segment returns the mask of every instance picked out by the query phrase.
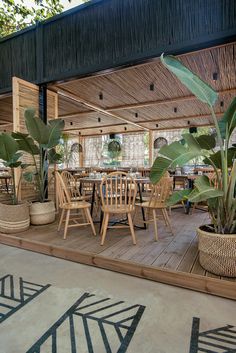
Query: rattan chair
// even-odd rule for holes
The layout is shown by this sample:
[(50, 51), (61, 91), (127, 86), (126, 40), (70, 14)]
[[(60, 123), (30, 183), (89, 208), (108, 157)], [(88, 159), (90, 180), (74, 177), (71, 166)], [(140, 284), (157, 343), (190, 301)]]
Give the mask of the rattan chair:
[[(135, 200), (137, 192), (137, 186), (133, 178), (128, 176), (127, 173), (121, 172), (113, 172), (103, 178), (100, 187), (100, 192), (102, 208), (102, 212), (104, 213), (103, 221), (101, 229), (102, 238), (101, 245), (103, 245), (106, 237), (107, 232), (107, 228), (125, 228), (129, 227), (131, 232), (132, 239), (134, 246), (136, 243), (136, 239), (134, 229), (133, 222), (131, 214), (134, 212), (135, 206)], [(120, 215), (122, 214), (127, 215), (129, 225), (125, 225), (113, 226), (109, 227), (109, 219), (111, 214)]]
[(164, 219), (166, 225), (170, 228), (172, 234), (173, 236), (173, 231), (171, 225), (169, 217), (167, 210), (166, 202), (170, 195), (173, 185), (173, 178), (169, 177), (163, 177), (158, 184), (154, 185), (152, 185), (152, 189), (151, 193), (150, 198), (149, 200), (142, 203), (136, 203), (136, 206), (142, 207), (148, 209), (148, 215), (152, 209), (153, 218), (152, 219), (148, 219), (143, 223), (149, 223), (154, 222), (155, 238), (156, 242), (158, 240), (157, 219), (157, 215), (155, 211), (160, 210)]
[[(64, 220), (65, 212), (66, 212), (65, 222), (64, 235), (64, 239), (66, 239), (67, 233), (68, 228), (73, 227), (80, 226), (91, 225), (92, 230), (94, 235), (96, 235), (96, 233), (92, 218), (89, 210), (92, 205), (84, 200), (72, 200), (71, 197), (70, 191), (67, 187), (62, 176), (61, 176), (59, 172), (55, 172), (56, 180), (57, 189), (56, 187), (57, 196), (59, 200), (59, 208), (62, 210), (60, 218), (58, 227), (58, 231), (60, 231), (62, 224)], [(80, 219), (79, 214), (70, 214), (74, 210), (81, 211), (85, 217), (87, 222), (83, 223), (79, 223)], [(74, 218), (70, 218), (70, 216), (75, 216)], [(69, 224), (70, 221), (73, 221), (73, 223)]]

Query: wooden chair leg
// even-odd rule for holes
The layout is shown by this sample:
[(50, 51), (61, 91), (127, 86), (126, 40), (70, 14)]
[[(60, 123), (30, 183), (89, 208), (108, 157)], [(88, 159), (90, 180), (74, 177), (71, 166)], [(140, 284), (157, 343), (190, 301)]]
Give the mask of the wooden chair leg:
[(170, 220), (168, 214), (167, 210), (165, 209), (163, 210), (166, 216), (166, 219), (169, 227), (171, 231), (172, 235), (174, 235)]
[(86, 214), (92, 229), (94, 235), (96, 236), (96, 232), (92, 218), (88, 208), (86, 208), (85, 211)]
[(136, 245), (136, 239), (134, 229), (132, 218), (131, 214), (129, 212), (128, 215), (128, 220), (130, 229), (133, 242), (134, 245)]
[(166, 215), (163, 209), (161, 209), (162, 214), (165, 222), (166, 226), (168, 226), (168, 221), (167, 223)]
[(64, 231), (64, 239), (66, 239), (67, 233), (69, 222), (70, 214), (70, 210), (67, 210), (66, 219)]
[(155, 237), (155, 241), (158, 241), (158, 235), (157, 224), (156, 211), (157, 210), (153, 209), (153, 217), (154, 223)]
[(62, 209), (62, 210), (59, 223), (57, 231), (60, 231), (64, 216), (65, 210), (66, 209)]
[(108, 224), (109, 218), (109, 213), (104, 213), (103, 229), (101, 244), (102, 245), (104, 245), (104, 243), (106, 236)]

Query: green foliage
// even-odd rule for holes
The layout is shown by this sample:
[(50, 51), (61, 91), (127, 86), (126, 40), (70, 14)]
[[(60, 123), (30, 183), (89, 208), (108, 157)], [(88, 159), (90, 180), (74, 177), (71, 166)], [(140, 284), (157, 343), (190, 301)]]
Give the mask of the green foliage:
[(14, 133), (12, 135), (16, 140), (21, 150), (32, 156), (34, 170), (23, 174), (26, 181), (35, 181), (37, 189), (39, 201), (41, 202), (45, 201), (46, 187), (45, 187), (49, 164), (54, 164), (61, 161), (61, 155), (56, 150), (56, 146), (59, 144), (64, 126), (64, 121), (61, 119), (52, 120), (47, 124), (35, 116), (35, 110), (30, 108), (25, 111), (25, 120), (28, 134)]
[[(31, 25), (33, 25), (40, 21), (42, 21), (54, 16), (62, 12), (64, 7), (60, 0), (32, 0), (32, 5), (24, 0), (0, 0), (0, 37), (6, 36), (12, 33), (25, 28)], [(80, 2), (87, 2), (90, 0), (82, 0)], [(69, 3), (72, 0), (68, 0)]]
[(0, 6), (0, 37), (3, 37), (17, 31), (34, 24), (38, 21), (42, 21), (62, 12), (63, 10), (63, 6), (60, 0), (41, 0), (43, 1), (34, 0), (34, 6), (27, 5), (26, 1), (22, 0), (18, 1), (14, 0), (2, 0)]
[(13, 180), (13, 188), (12, 201), (13, 205), (18, 203), (17, 190), (17, 186), (15, 182), (15, 168), (22, 167), (20, 168), (24, 168), (27, 167), (21, 163), (20, 158), (23, 155), (17, 151), (19, 151), (19, 145), (11, 135), (7, 133), (1, 133), (0, 136), (0, 159), (3, 160), (3, 163), (6, 167), (11, 169), (12, 176)]
[[(161, 60), (164, 65), (200, 100), (208, 105), (216, 128), (216, 136), (204, 134), (200, 136), (194, 136), (188, 133), (182, 135), (183, 139), (181, 141), (173, 143), (160, 149), (159, 154), (152, 167), (150, 177), (153, 183), (157, 183), (168, 169), (174, 168), (177, 166), (181, 167), (186, 163), (198, 157), (202, 156), (205, 163), (209, 164), (214, 168), (215, 174), (215, 180), (213, 181), (206, 176), (202, 176), (196, 179), (194, 191), (189, 190), (179, 191), (173, 194), (167, 203), (171, 205), (185, 198), (192, 202), (196, 202), (207, 201), (208, 206), (215, 232), (221, 234), (229, 233), (232, 234), (236, 233), (236, 200), (235, 196), (236, 186), (236, 147), (234, 146), (229, 148), (229, 139), (233, 132), (236, 126), (236, 101), (235, 97), (221, 120), (218, 123), (213, 107), (217, 98), (217, 93), (207, 84), (187, 68), (178, 60), (173, 57), (163, 57), (162, 54)], [(216, 151), (216, 138), (219, 143), (220, 149)], [(231, 173), (228, 172), (228, 168), (232, 168)]]
[(113, 140), (109, 142), (107, 148), (108, 152), (108, 156), (112, 159), (112, 162), (115, 158), (116, 159), (120, 156), (121, 152), (121, 145), (119, 141), (117, 140)]

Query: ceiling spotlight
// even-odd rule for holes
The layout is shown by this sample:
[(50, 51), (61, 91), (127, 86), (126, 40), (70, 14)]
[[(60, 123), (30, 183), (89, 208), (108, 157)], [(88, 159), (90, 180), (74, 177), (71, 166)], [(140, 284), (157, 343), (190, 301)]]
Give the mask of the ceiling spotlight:
[(150, 86), (150, 91), (154, 91), (154, 83), (151, 83)]
[(73, 124), (73, 122), (70, 122), (71, 127)]
[(224, 101), (221, 101), (220, 104), (221, 107), (225, 106), (224, 105)]
[(135, 113), (135, 117), (137, 118), (138, 117), (138, 113)]
[(99, 116), (98, 118), (98, 122), (101, 122), (101, 118)]
[(156, 128), (158, 128), (158, 126), (160, 125), (156, 124)]
[(174, 107), (174, 112), (177, 113), (177, 107)]
[(216, 81), (218, 78), (218, 73), (216, 72), (214, 72), (212, 78), (213, 76), (213, 80)]
[(103, 95), (102, 91), (99, 95), (99, 99), (102, 100), (103, 100)]

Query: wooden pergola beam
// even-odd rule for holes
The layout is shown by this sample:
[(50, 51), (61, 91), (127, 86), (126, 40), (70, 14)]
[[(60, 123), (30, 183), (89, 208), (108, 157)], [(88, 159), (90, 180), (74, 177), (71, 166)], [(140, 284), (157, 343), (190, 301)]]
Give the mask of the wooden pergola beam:
[(118, 124), (110, 124), (97, 126), (87, 127), (83, 127), (79, 128), (79, 127), (64, 129), (65, 132), (74, 131), (86, 130), (91, 129), (100, 129), (110, 127), (124, 126), (129, 124), (127, 123), (120, 123)]
[[(119, 110), (126, 110), (151, 106), (157, 106), (166, 104), (171, 103), (178, 103), (184, 101), (188, 101), (192, 100), (197, 99), (195, 96), (191, 95), (192, 96), (177, 97), (169, 99), (164, 100), (148, 101), (140, 103), (137, 103), (126, 105), (115, 106), (107, 109), (103, 109), (103, 113), (108, 112), (113, 112)], [(81, 112), (68, 114), (60, 115), (60, 118), (64, 119), (71, 118), (75, 118), (78, 116), (87, 116), (88, 113), (92, 113), (97, 110), (91, 110), (91, 109), (85, 112)], [(236, 88), (232, 88), (232, 89), (223, 90), (218, 92), (218, 94), (224, 94), (236, 92)], [(140, 123), (142, 122), (137, 122)]]
[[(174, 117), (158, 119), (147, 120), (139, 121), (140, 124), (156, 122), (162, 123), (160, 122), (172, 121), (185, 120), (189, 120), (201, 118), (203, 119), (210, 118), (211, 116), (211, 114), (207, 114), (203, 115), (198, 115), (186, 116)], [(219, 112), (214, 114), (218, 117), (223, 116), (223, 113)]]
[[(188, 129), (191, 127), (188, 125), (186, 126), (181, 126), (169, 127), (152, 129), (152, 131), (164, 131), (177, 130), (184, 129)], [(212, 124), (206, 124), (194, 125), (198, 128), (205, 127), (210, 127), (214, 126), (213, 122)]]
[(88, 107), (93, 110), (104, 114), (105, 115), (115, 118), (124, 122), (129, 123), (142, 129), (142, 130), (146, 130), (148, 131), (150, 129), (143, 127), (143, 126), (128, 119), (120, 116), (111, 112), (109, 112), (100, 107), (95, 105), (72, 93), (64, 89), (63, 90), (59, 88), (57, 92), (58, 94), (71, 99), (72, 100), (80, 103), (87, 107)]
[[(111, 111), (109, 112), (120, 110), (126, 110), (151, 106), (155, 106), (162, 105), (170, 103), (178, 103), (184, 101), (188, 101), (192, 100), (197, 99), (194, 95), (188, 95), (190, 96), (176, 97), (172, 98), (163, 100), (147, 101), (138, 103), (115, 106), (108, 109), (105, 111)], [(231, 88), (233, 89), (222, 90), (217, 93), (221, 94), (224, 94), (236, 92), (236, 88)]]

